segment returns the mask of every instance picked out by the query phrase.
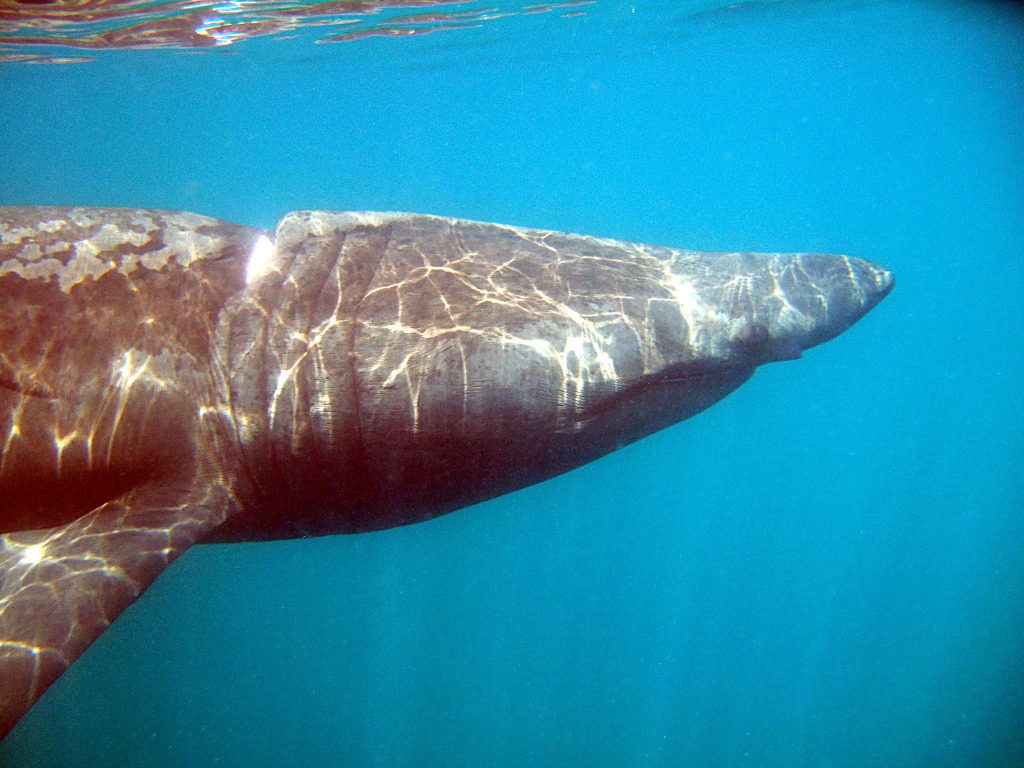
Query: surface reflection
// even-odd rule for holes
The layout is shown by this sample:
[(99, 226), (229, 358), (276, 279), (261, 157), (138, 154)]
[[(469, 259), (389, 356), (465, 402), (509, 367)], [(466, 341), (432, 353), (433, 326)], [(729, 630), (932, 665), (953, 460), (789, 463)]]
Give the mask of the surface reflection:
[[(371, 37), (399, 37), (478, 27), (488, 20), (523, 14), (555, 13), (567, 18), (586, 14), (582, 7), (593, 4), (597, 0), (575, 0), (559, 3), (529, 4), (517, 10), (502, 10), (492, 7), (464, 8), (471, 0), (328, 0), (324, 2), (282, 2), (278, 0), (196, 0), (148, 3), (135, 0), (57, 0), (53, 2), (21, 0), (0, 5), (0, 62), (49, 63), (77, 63), (95, 60), (89, 56), (60, 56), (49, 54), (19, 52), (29, 47), (58, 46), (89, 50), (130, 49), (213, 49), (251, 38), (289, 33), (302, 28), (323, 26), (328, 30), (316, 43), (348, 42)], [(402, 13), (403, 9), (443, 6), (459, 6), (454, 10)]]

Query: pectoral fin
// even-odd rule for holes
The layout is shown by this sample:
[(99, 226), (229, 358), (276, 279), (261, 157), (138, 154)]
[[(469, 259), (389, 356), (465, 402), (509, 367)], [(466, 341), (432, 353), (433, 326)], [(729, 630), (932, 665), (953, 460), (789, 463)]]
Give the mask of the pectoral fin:
[(110, 623), (182, 552), (223, 520), (233, 504), (224, 488), (216, 484), (196, 492), (153, 485), (143, 486), (100, 506), (68, 525), (42, 530), (15, 532), (0, 536), (0, 739), (5, 735), (45, 691)]

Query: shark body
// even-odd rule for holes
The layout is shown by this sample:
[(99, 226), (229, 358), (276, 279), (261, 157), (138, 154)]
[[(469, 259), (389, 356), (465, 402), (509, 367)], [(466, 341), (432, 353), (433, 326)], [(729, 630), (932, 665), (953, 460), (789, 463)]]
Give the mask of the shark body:
[(40, 695), (176, 556), (194, 543), (260, 540), (376, 530), (423, 520), (542, 481), (695, 414), (735, 390), (763, 363), (790, 359), (844, 331), (886, 296), (894, 281), (885, 269), (855, 258), (822, 254), (706, 253), (414, 214), (303, 211), (287, 214), (272, 233), (188, 213), (132, 209), (15, 207), (0, 210), (0, 738)]

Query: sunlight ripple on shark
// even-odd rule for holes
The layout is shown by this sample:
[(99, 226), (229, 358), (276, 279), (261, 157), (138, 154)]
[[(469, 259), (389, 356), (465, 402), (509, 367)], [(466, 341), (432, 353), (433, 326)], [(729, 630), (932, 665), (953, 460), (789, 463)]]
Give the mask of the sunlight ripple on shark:
[(0, 737), (6, 734), (42, 693), (172, 560), (193, 543), (250, 541), (369, 531), (422, 521), (553, 477), (702, 411), (744, 383), (759, 364), (789, 359), (842, 333), (886, 296), (894, 282), (886, 270), (857, 258), (819, 254), (706, 253), (415, 214), (304, 211), (286, 214), (272, 234), (190, 213), (134, 209), (0, 207)]

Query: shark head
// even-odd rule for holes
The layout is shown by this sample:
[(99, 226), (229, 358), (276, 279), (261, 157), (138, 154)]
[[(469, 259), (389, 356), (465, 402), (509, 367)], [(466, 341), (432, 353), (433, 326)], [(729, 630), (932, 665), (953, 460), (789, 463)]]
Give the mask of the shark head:
[(242, 445), (256, 465), (277, 468), (267, 483), (277, 498), (259, 509), (282, 509), (277, 518), (235, 519), (236, 538), (300, 535), (385, 528), (431, 517), (555, 476), (700, 412), (735, 389), (761, 364), (794, 358), (843, 332), (879, 302), (893, 286), (886, 270), (856, 258), (821, 254), (703, 253), (574, 235), (409, 214), (299, 212), (286, 217), (278, 227), (275, 253), (230, 312), (234, 349), (229, 359), (243, 364), (231, 378), (253, 403), (240, 418), (253, 437)]

